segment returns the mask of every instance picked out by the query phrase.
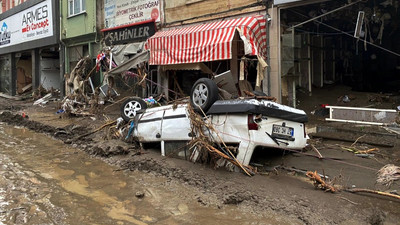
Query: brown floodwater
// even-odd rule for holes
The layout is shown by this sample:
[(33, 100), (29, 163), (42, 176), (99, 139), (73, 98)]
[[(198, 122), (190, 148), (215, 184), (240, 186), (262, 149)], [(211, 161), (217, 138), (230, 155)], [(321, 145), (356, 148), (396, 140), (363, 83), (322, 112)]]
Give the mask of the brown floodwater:
[[(286, 221), (271, 216), (267, 218), (256, 213), (247, 212), (237, 206), (225, 206), (221, 208), (201, 205), (196, 199), (188, 199), (190, 187), (177, 184), (170, 184), (162, 177), (140, 172), (125, 172), (107, 164), (80, 151), (42, 134), (35, 133), (27, 129), (0, 124), (0, 224), (141, 224), (277, 224), (286, 224)], [(145, 194), (142, 198), (135, 195)]]

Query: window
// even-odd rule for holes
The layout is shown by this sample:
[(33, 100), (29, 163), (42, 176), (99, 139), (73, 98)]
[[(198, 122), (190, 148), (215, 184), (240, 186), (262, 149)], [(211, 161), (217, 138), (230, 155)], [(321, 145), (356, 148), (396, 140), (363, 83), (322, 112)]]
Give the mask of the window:
[(86, 6), (85, 8), (86, 2), (86, 0), (68, 0), (68, 6), (69, 14), (67, 15), (71, 16), (79, 14), (83, 12), (85, 12)]

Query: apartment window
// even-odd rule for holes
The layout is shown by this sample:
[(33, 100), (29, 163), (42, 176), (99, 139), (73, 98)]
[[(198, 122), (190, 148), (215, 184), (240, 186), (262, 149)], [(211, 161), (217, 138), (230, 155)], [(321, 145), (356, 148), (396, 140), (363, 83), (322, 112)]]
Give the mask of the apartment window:
[(85, 8), (86, 2), (86, 0), (68, 0), (69, 6), (68, 4), (69, 16), (77, 15), (83, 12), (85, 12), (86, 6)]

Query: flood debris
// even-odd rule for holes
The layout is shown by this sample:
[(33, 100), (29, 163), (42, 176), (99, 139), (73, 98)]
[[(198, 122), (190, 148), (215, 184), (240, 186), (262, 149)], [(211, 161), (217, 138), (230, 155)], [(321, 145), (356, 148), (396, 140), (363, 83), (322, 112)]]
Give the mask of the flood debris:
[(113, 120), (115, 121), (108, 122), (104, 124), (96, 129), (92, 131), (79, 136), (73, 139), (75, 140), (72, 141), (75, 141), (90, 135), (95, 133), (103, 129), (116, 123), (117, 121), (118, 120)]
[(318, 154), (318, 158), (321, 159), (324, 157), (322, 155), (317, 148), (312, 144), (310, 144), (310, 145), (312, 149), (313, 150)]
[(392, 164), (388, 164), (384, 166), (378, 171), (378, 177), (376, 181), (378, 183), (387, 186), (391, 186), (393, 182), (394, 182), (400, 179), (400, 167)]
[(379, 151), (379, 148), (372, 148), (365, 150), (361, 150), (353, 146), (348, 147), (342, 146), (341, 145), (341, 149), (351, 152), (357, 155), (369, 155), (367, 154), (371, 155), (370, 153), (372, 152)]
[[(275, 169), (281, 169), (292, 172), (303, 175), (307, 176), (307, 172), (309, 171), (301, 169), (300, 169), (292, 167), (290, 167), (280, 166), (282, 165), (274, 167), (273, 168), (276, 172), (277, 170)], [(324, 179), (328, 179), (330, 178), (326, 175), (325, 175), (318, 173), (317, 175), (322, 178)]]
[[(216, 130), (207, 119), (203, 119), (198, 113), (194, 112), (193, 108), (189, 104), (188, 108), (190, 121), (191, 121), (192, 131), (195, 134), (189, 145), (191, 149), (195, 149), (192, 154), (190, 158), (193, 161), (206, 161), (209, 155), (211, 156), (213, 161), (216, 162), (221, 158), (229, 162), (227, 166), (229, 167), (229, 163), (234, 165), (241, 169), (245, 173), (251, 177), (254, 173), (254, 169), (249, 166), (245, 166), (240, 163), (236, 158), (233, 153), (235, 149), (230, 148), (224, 143), (220, 137), (219, 138), (223, 146), (219, 145), (217, 149), (214, 145), (210, 138), (210, 137), (205, 134), (205, 130), (211, 131), (215, 132), (218, 137), (218, 133)], [(220, 162), (219, 165), (223, 165), (225, 164)]]
[(8, 95), (0, 92), (0, 97), (8, 99), (10, 99), (18, 101), (22, 100), (22, 98), (21, 97)]
[(321, 177), (317, 172), (318, 171), (313, 172), (311, 171), (307, 171), (306, 176), (312, 181), (313, 181), (314, 186), (317, 188), (324, 190), (324, 191), (334, 193), (338, 191), (339, 190), (335, 187), (334, 186), (332, 182), (328, 181), (324, 181)]
[(32, 104), (34, 105), (38, 105), (43, 107), (50, 101), (56, 101), (58, 100), (60, 95), (60, 91), (56, 89), (51, 88), (50, 90), (45, 89), (42, 85), (39, 85), (39, 87), (33, 91), (32, 96), (34, 100), (37, 100)]
[(369, 193), (384, 196), (394, 198), (400, 200), (400, 195), (390, 193), (386, 192), (379, 191), (367, 189), (358, 188), (355, 188), (351, 189), (347, 189), (346, 191), (353, 193), (360, 193), (358, 192)]
[(52, 94), (50, 93), (44, 96), (44, 97), (37, 100), (32, 104), (35, 105), (42, 105), (40, 106), (47, 104), (47, 103), (50, 99), (52, 96)]

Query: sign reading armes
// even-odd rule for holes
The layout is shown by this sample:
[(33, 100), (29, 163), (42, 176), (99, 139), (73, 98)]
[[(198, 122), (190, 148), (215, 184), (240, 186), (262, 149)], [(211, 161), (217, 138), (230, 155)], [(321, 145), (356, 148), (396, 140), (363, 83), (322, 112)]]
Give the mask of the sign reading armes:
[(53, 24), (54, 22), (52, 16), (52, 0), (45, 0), (29, 8), (15, 14), (0, 21), (0, 48), (7, 47), (30, 41), (37, 40), (44, 38), (53, 36)]
[(124, 44), (128, 43), (144, 41), (148, 39), (150, 37), (155, 34), (155, 24), (153, 20), (149, 22), (140, 23), (136, 24), (132, 24), (131, 26), (123, 26), (120, 28), (111, 29), (107, 29), (101, 30), (104, 32), (105, 40), (106, 45), (111, 45)]

